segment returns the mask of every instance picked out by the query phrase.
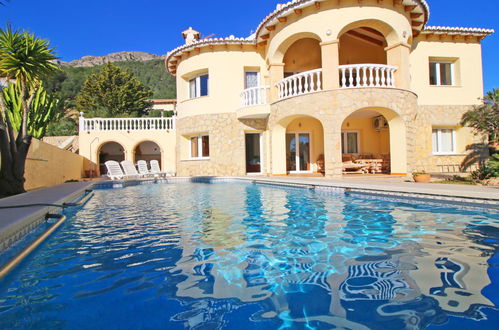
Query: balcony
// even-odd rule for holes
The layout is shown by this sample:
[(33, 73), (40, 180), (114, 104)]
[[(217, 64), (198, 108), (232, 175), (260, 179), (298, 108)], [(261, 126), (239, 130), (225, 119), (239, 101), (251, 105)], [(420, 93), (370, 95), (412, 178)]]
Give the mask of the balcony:
[(80, 115), (79, 122), (79, 128), (80, 132), (91, 132), (114, 131), (139, 131), (143, 130), (147, 131), (162, 130), (175, 130), (175, 123), (176, 119), (175, 117), (163, 118), (93, 118), (85, 118)]
[(269, 94), (270, 86), (259, 86), (246, 89), (241, 92), (241, 108), (237, 111), (237, 115), (238, 119), (260, 119), (267, 118), (270, 113), (269, 103), (268, 100), (270, 95)]
[(277, 83), (276, 85), (278, 89), (278, 99), (280, 100), (300, 95), (307, 94), (315, 92), (322, 91), (322, 69), (316, 69), (299, 73), (286, 78)]
[(394, 75), (397, 68), (393, 66), (377, 64), (355, 64), (353, 65), (343, 65), (339, 66), (340, 74), (340, 88), (367, 88), (371, 87), (392, 88), (396, 88)]

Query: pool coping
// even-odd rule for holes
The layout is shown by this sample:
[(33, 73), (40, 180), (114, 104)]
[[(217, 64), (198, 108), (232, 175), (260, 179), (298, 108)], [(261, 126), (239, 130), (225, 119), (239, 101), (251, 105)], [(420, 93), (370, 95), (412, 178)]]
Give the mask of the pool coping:
[[(7, 249), (46, 220), (46, 215), (50, 213), (56, 213), (61, 211), (60, 207), (40, 205), (22, 208), (0, 209), (0, 253)], [(36, 204), (49, 204), (60, 205), (74, 201), (85, 194), (85, 190), (91, 189), (95, 182), (78, 182), (76, 183), (67, 183), (60, 185), (35, 190), (13, 196), (0, 199), (0, 207), (5, 206)]]

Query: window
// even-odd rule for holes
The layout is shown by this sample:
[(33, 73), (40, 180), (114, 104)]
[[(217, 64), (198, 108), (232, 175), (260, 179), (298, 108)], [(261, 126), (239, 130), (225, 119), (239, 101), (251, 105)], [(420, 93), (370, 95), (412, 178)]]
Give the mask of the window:
[(195, 98), (208, 95), (208, 86), (209, 78), (208, 74), (202, 74), (204, 75), (199, 75), (189, 80), (189, 92), (190, 98)]
[(358, 132), (352, 131), (343, 131), (342, 134), (342, 153), (347, 154), (358, 154), (359, 152), (359, 136)]
[(430, 85), (435, 86), (449, 86), (454, 85), (454, 79), (453, 74), (454, 66), (452, 62), (434, 61), (430, 61)]
[(456, 143), (455, 130), (451, 129), (433, 129), (432, 135), (433, 147), (433, 154), (451, 154), (456, 152)]
[(198, 135), (200, 136), (195, 136), (190, 138), (191, 146), (191, 158), (194, 159), (202, 159), (209, 158), (209, 136), (207, 135)]
[(259, 72), (255, 71), (246, 71), (245, 74), (245, 89), (246, 89), (259, 86)]

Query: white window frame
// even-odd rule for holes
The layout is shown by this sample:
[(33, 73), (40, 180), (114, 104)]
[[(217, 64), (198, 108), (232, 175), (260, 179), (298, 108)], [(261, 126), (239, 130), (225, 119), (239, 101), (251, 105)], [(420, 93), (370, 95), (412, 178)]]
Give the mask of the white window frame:
[(312, 161), (313, 157), (313, 150), (312, 131), (288, 131), (290, 132), (286, 132), (286, 134), (294, 134), (295, 136), (295, 141), (299, 142), (299, 135), (302, 134), (308, 134), (309, 138), (309, 154), (310, 166), (310, 170), (301, 170), (299, 163), (300, 158), (299, 156), (300, 152), (299, 143), (296, 144), (296, 150), (295, 161), (297, 170), (293, 171), (289, 171), (289, 173), (297, 174), (300, 173), (313, 173), (314, 169), (314, 165), (313, 167), (314, 162)]
[[(438, 128), (432, 128), (432, 151), (433, 155), (453, 155), (457, 154), (456, 131), (456, 129), (451, 127), (440, 127)], [(454, 149), (450, 152), (443, 152), (438, 150), (442, 145), (442, 130), (451, 130), (452, 132), (452, 149)], [(437, 150), (433, 152), (433, 135), (434, 131), (437, 131)]]
[[(341, 135), (342, 133), (343, 138), (342, 147), (342, 154), (350, 154), (357, 155), (361, 153), (360, 144), (360, 131), (356, 130), (342, 130)], [(348, 144), (347, 146), (348, 141), (347, 137), (347, 133), (356, 133), (357, 135), (357, 153), (353, 153), (343, 152), (348, 150)]]
[[(199, 98), (200, 97), (209, 96), (209, 89), (210, 91), (209, 84), (209, 73), (205, 73), (199, 74), (188, 80), (188, 89), (189, 99)], [(207, 94), (205, 95), (200, 95), (201, 93), (201, 77), (202, 77), (207, 75), (208, 79)], [(194, 94), (196, 95), (191, 95), (191, 82), (195, 80), (195, 89)]]
[[(260, 77), (260, 71), (256, 70), (245, 70), (244, 75), (244, 84), (245, 89), (259, 87), (261, 86)], [(247, 87), (246, 84), (246, 74), (248, 73), (256, 73), (257, 75), (257, 86), (251, 87)]]
[[(436, 65), (436, 73), (435, 71), (436, 77), (436, 84), (432, 85), (430, 80), (430, 86), (438, 86), (442, 87), (451, 86), (455, 86), (455, 63), (451, 61), (430, 60), (429, 63), (432, 64), (432, 63), (439, 64), (450, 64), (451, 78), (451, 84), (449, 85), (443, 85), (441, 84), (440, 65)], [(430, 73), (431, 75), (431, 70)]]
[[(203, 157), (202, 154), (202, 141), (203, 137), (208, 137), (208, 145), (209, 143), (209, 135), (207, 134), (203, 134), (199, 135), (191, 136), (189, 138), (189, 149), (190, 159), (193, 160), (206, 160), (210, 159), (210, 155)], [(197, 138), (197, 147), (198, 155), (197, 157), (193, 156), (192, 151), (192, 140), (193, 138)]]

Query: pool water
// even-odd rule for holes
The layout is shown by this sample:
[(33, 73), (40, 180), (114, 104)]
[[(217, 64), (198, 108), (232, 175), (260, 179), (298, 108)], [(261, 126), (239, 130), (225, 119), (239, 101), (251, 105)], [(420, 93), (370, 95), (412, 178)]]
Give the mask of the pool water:
[(242, 183), (205, 184), (204, 183), (145, 185), (112, 190), (99, 190), (84, 207), (70, 211), (68, 221), (0, 284), (0, 329), (41, 328), (198, 329), (332, 329), (496, 329), (499, 322), (499, 214), (462, 210), (453, 206), (416, 205), (335, 193), (295, 188), (273, 187)]

